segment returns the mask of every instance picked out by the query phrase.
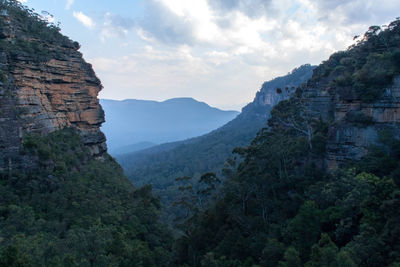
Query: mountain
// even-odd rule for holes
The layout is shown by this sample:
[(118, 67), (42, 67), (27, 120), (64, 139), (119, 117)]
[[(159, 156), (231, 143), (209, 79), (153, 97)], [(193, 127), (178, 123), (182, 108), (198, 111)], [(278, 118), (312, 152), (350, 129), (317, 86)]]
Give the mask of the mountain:
[[(241, 113), (234, 119), (211, 133), (195, 138), (179, 142), (164, 144), (131, 154), (119, 155), (116, 158), (134, 184), (145, 184), (150, 183), (157, 189), (173, 184), (175, 178), (181, 176), (190, 176), (210, 170), (216, 171), (222, 167), (226, 159), (230, 156), (233, 149), (239, 146), (246, 146), (255, 136), (260, 129), (266, 126), (266, 122), (269, 117), (269, 112), (274, 105), (280, 101), (289, 97), (296, 87), (306, 81), (311, 77), (314, 66), (307, 64), (293, 70), (285, 76), (279, 77), (264, 83), (252, 102), (243, 108)], [(277, 94), (277, 88), (282, 88), (283, 94)]]
[[(136, 185), (151, 184), (163, 203), (163, 209), (162, 218), (166, 221), (171, 222), (179, 211), (173, 204), (176, 200), (179, 184), (174, 180), (178, 177), (193, 176), (198, 179), (202, 173), (209, 171), (220, 173), (227, 159), (232, 156), (233, 149), (242, 146), (247, 146), (261, 128), (265, 127), (272, 107), (281, 100), (288, 98), (295, 88), (311, 77), (314, 66), (306, 64), (283, 76), (264, 83), (252, 103), (248, 104), (236, 118), (218, 129), (206, 135), (181, 142), (169, 143), (157, 146), (130, 154), (116, 156), (116, 160), (120, 163), (129, 179)], [(281, 94), (276, 93), (278, 88), (282, 90)]]
[(86, 63), (78, 50), (79, 44), (62, 35), (57, 25), (51, 24), (17, 1), (0, 1), (0, 266), (169, 266), (172, 237), (167, 228), (158, 222), (159, 201), (151, 195), (151, 187), (135, 188), (123, 174), (121, 167), (107, 154), (104, 134), (99, 130), (105, 116), (96, 96), (102, 87), (90, 64)]
[[(188, 185), (188, 178), (180, 178), (177, 205), (183, 210), (177, 224), (185, 234), (177, 241), (179, 254), (177, 260), (180, 264), (210, 266), (395, 266), (400, 264), (400, 211), (400, 116), (400, 22), (400, 18), (384, 27), (372, 26), (357, 44), (334, 54), (315, 69), (312, 78), (297, 88), (289, 99), (279, 102), (271, 111), (268, 127), (260, 131), (248, 146), (236, 151), (242, 158), (240, 164), (231, 166), (223, 185), (219, 185), (218, 177), (209, 173), (204, 174), (197, 184)], [(190, 188), (200, 188), (197, 192)]]
[(77, 51), (79, 44), (71, 41), (66, 37), (59, 34), (55, 27), (46, 28), (45, 23), (35, 22), (28, 29), (24, 29), (24, 22), (16, 23), (18, 19), (27, 20), (25, 12), (8, 6), (3, 2), (3, 9), (8, 11), (1, 16), (0, 48), (1, 46), (0, 73), (1, 84), (0, 97), (0, 122), (0, 149), (0, 168), (7, 169), (7, 168), (30, 167), (32, 162), (29, 158), (20, 156), (20, 148), (25, 135), (32, 133), (44, 134), (67, 127), (71, 127), (79, 131), (83, 142), (94, 156), (102, 157), (106, 150), (104, 134), (100, 130), (100, 126), (104, 119), (103, 113), (96, 96), (101, 89), (100, 81), (95, 75), (91, 65), (84, 61), (81, 54)]
[(111, 152), (115, 155), (118, 155), (130, 153), (146, 149), (157, 145), (157, 144), (149, 142), (140, 142), (134, 144), (121, 147), (115, 149)]
[[(270, 83), (271, 87), (260, 91), (243, 116), (268, 119), (267, 123), (245, 147), (235, 149), (236, 158), (229, 159), (222, 175), (207, 171), (197, 179), (186, 176), (178, 178), (173, 186), (162, 192), (174, 196), (176, 209), (175, 234), (159, 222), (160, 200), (153, 196), (150, 184), (136, 189), (124, 175), (122, 169), (107, 152), (104, 135), (99, 129), (105, 117), (96, 95), (103, 88), (90, 65), (83, 60), (79, 45), (61, 34), (58, 27), (15, 0), (0, 0), (0, 266), (271, 266), (400, 266), (400, 18), (383, 27), (372, 26), (358, 42), (345, 51), (337, 52), (317, 67), (303, 66), (313, 72), (312, 77), (294, 88), (290, 86), (288, 77), (281, 77), (282, 84)], [(180, 146), (189, 146), (211, 134), (179, 143), (170, 143), (141, 153), (169, 152)]]
[(106, 121), (102, 127), (102, 131), (106, 134), (109, 150), (113, 153), (114, 149), (120, 148), (141, 142), (163, 143), (181, 140), (207, 133), (217, 128), (235, 118), (239, 112), (235, 111), (225, 111), (211, 107), (203, 102), (199, 102), (191, 98), (174, 98), (162, 102), (130, 99), (121, 101), (101, 99), (100, 102), (105, 111)]

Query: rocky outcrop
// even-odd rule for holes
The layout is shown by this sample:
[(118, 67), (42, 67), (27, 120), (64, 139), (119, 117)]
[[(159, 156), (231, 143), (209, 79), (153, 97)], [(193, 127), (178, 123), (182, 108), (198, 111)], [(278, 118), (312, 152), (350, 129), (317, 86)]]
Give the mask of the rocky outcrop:
[[(261, 88), (257, 93), (252, 103), (256, 106), (274, 106), (279, 102), (283, 100), (288, 99), (295, 90), (299, 85), (299, 81), (304, 82), (311, 78), (313, 71), (316, 67), (309, 64), (306, 64), (294, 69), (285, 76), (278, 77), (273, 80), (264, 83)], [(286, 86), (282, 86), (283, 83)], [(279, 93), (276, 92), (279, 91)]]
[(394, 80), (393, 84), (385, 89), (382, 96), (371, 102), (365, 102), (359, 97), (355, 96), (346, 99), (340, 98), (337, 88), (333, 91), (326, 81), (310, 82), (297, 91), (302, 102), (305, 110), (308, 115), (316, 119), (321, 118), (325, 121), (329, 121), (329, 127), (326, 146), (326, 162), (328, 169), (334, 169), (352, 160), (358, 160), (365, 156), (371, 146), (377, 144), (379, 133), (389, 130), (400, 138), (400, 76), (397, 76)]
[(289, 98), (295, 91), (297, 87), (307, 81), (313, 75), (313, 71), (316, 67), (309, 64), (306, 64), (294, 69), (286, 75), (275, 78), (272, 80), (264, 82), (260, 89), (256, 94), (254, 100), (243, 108), (241, 114), (234, 120), (248, 120), (252, 121), (260, 119), (260, 125), (257, 125), (256, 131), (265, 126), (266, 122), (270, 116), (270, 112), (271, 108), (281, 101)]
[(1, 16), (0, 40), (1, 44), (0, 59), (0, 168), (4, 169), (12, 167), (25, 167), (35, 163), (26, 158), (20, 153), (25, 135), (32, 133), (46, 134), (67, 127), (72, 127), (80, 133), (83, 141), (94, 156), (101, 157), (106, 151), (105, 138), (99, 127), (104, 121), (104, 113), (98, 101), (97, 96), (102, 87), (90, 64), (86, 63), (78, 51), (79, 45), (68, 40), (61, 43), (33, 36), (25, 31), (22, 24), (10, 17), (6, 12)]
[[(289, 100), (277, 105), (270, 122), (277, 130), (286, 129), (291, 130), (297, 134), (305, 136), (313, 153), (312, 158), (317, 159), (319, 165), (322, 155), (324, 155), (322, 164), (329, 169), (333, 170), (350, 162), (359, 160), (369, 152), (373, 145), (386, 146), (384, 140), (400, 139), (400, 19), (396, 19), (385, 28), (371, 27), (359, 42), (345, 50), (333, 54), (313, 71), (313, 75), (306, 83), (299, 87)], [(317, 144), (318, 150), (313, 146), (313, 142)]]
[[(385, 130), (389, 130), (399, 137), (400, 133), (400, 77), (396, 77), (392, 86), (387, 88), (383, 96), (372, 103), (364, 103), (359, 100), (348, 102), (337, 101), (333, 106), (334, 115), (336, 124), (331, 127), (328, 135), (327, 152), (327, 161), (329, 169), (333, 169), (350, 160), (358, 160), (367, 153), (369, 146), (377, 144), (379, 133)], [(358, 118), (370, 118), (366, 121), (361, 119), (361, 122), (353, 121), (349, 121), (348, 116), (350, 113), (357, 114)]]

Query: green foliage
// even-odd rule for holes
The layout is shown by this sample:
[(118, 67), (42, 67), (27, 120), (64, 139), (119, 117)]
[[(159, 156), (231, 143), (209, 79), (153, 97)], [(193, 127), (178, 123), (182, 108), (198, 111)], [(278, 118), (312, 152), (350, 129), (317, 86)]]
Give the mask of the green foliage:
[(0, 82), (4, 84), (3, 85), (7, 86), (8, 84), (8, 79), (6, 75), (4, 74), (2, 70), (0, 70)]
[[(269, 128), (261, 130), (248, 147), (234, 149), (244, 160), (238, 165), (233, 164), (222, 187), (216, 193), (217, 199), (214, 204), (188, 218), (186, 227), (191, 229), (190, 234), (184, 234), (178, 241), (180, 249), (176, 251), (178, 263), (218, 265), (218, 260), (239, 261), (242, 266), (249, 264), (268, 266), (395, 266), (400, 260), (400, 210), (400, 143), (397, 126), (382, 126), (377, 142), (369, 148), (367, 155), (357, 162), (351, 162), (333, 172), (326, 172), (326, 139), (331, 128), (337, 126), (327, 118), (317, 118), (318, 114), (312, 114), (301, 98), (301, 87), (297, 95), (276, 105), (271, 112), (271, 118), (268, 123)], [(382, 94), (384, 88), (392, 83), (394, 75), (399, 74), (397, 43), (400, 32), (400, 21), (396, 20), (385, 32), (372, 27), (366, 39), (356, 47), (332, 55), (329, 61), (317, 68), (313, 77), (308, 83), (312, 86), (320, 82), (324, 82), (339, 93), (342, 98), (361, 99), (367, 102), (373, 101)], [(361, 111), (349, 111), (344, 119), (359, 129), (375, 123)]]
[(287, 227), (287, 235), (290, 241), (293, 245), (299, 252), (302, 258), (308, 258), (310, 253), (309, 249), (318, 239), (321, 229), (321, 224), (320, 220), (321, 216), (321, 212), (315, 202), (311, 201), (306, 201), (300, 208), (297, 214), (289, 223)]
[(0, 266), (18, 267), (29, 266), (29, 261), (26, 255), (22, 254), (20, 250), (16, 247), (11, 245), (2, 251), (2, 252), (0, 256)]
[(261, 262), (259, 263), (264, 266), (277, 266), (280, 260), (282, 259), (285, 252), (285, 245), (277, 240), (276, 239), (268, 238), (267, 243), (262, 252)]
[(293, 247), (289, 247), (285, 252), (284, 254), (283, 261), (279, 262), (279, 266), (282, 267), (300, 267), (301, 265), (300, 255), (298, 251)]
[(6, 262), (8, 266), (116, 266), (164, 266), (169, 264), (171, 255), (170, 250), (172, 239), (165, 227), (157, 222), (160, 205), (158, 200), (152, 196), (150, 186), (134, 189), (128, 180), (123, 176), (121, 168), (107, 155), (102, 161), (91, 158), (81, 141), (79, 135), (70, 129), (64, 129), (45, 136), (31, 135), (25, 137), (24, 141), (25, 153), (37, 158), (42, 165), (37, 169), (14, 174), (0, 184), (0, 262)]
[(307, 262), (306, 266), (312, 267), (313, 266), (337, 266), (336, 263), (336, 259), (338, 251), (338, 249), (336, 245), (332, 242), (329, 236), (325, 233), (321, 234), (321, 238), (318, 243), (312, 246), (312, 251), (309, 262)]
[(68, 38), (61, 34), (59, 26), (48, 22), (45, 18), (34, 12), (34, 10), (24, 6), (19, 1), (13, 0), (0, 0), (0, 9), (3, 13), (0, 17), (0, 25), (6, 36), (10, 30), (9, 19), (11, 20), (12, 26), (15, 32), (13, 38), (0, 40), (0, 50), (9, 54), (11, 58), (18, 58), (24, 60), (31, 60), (35, 62), (42, 62), (47, 61), (53, 58), (57, 58), (61, 55), (58, 50), (65, 48), (79, 48), (79, 44), (73, 42)]
[(350, 111), (348, 112), (347, 112), (345, 117), (345, 121), (353, 124), (359, 127), (368, 126), (372, 124), (373, 124), (373, 118), (360, 111)]
[[(386, 162), (375, 161), (376, 173), (366, 173), (362, 168), (366, 162), (371, 161), (371, 154), (358, 163), (345, 169), (339, 169), (335, 174), (330, 175), (306, 164), (304, 159), (314, 154), (296, 152), (296, 147), (289, 143), (285, 147), (285, 136), (272, 132), (267, 132), (258, 137), (248, 149), (243, 151), (245, 160), (225, 183), (222, 195), (215, 205), (189, 218), (187, 227), (191, 229), (190, 233), (179, 239), (181, 249), (177, 251), (179, 259), (187, 259), (177, 262), (219, 264), (219, 260), (238, 261), (243, 265), (250, 261), (263, 266), (301, 266), (387, 266), (399, 260), (400, 253), (399, 226), (400, 213), (397, 208), (400, 203), (400, 189), (391, 177), (377, 176)], [(392, 161), (398, 154), (390, 152), (396, 149), (398, 140), (388, 133), (382, 133), (380, 146), (387, 152), (387, 160)], [(307, 145), (297, 149), (308, 150)], [(281, 165), (286, 161), (286, 171)], [(379, 155), (372, 158), (377, 161)], [(287, 159), (282, 158), (282, 151)], [(194, 252), (197, 260), (192, 258)], [(397, 160), (396, 168), (400, 167)], [(291, 142), (295, 142), (291, 136)]]
[(399, 19), (394, 21), (387, 27), (383, 29), (377, 26), (371, 27), (362, 40), (356, 45), (351, 47), (346, 51), (337, 52), (330, 57), (328, 61), (321, 65), (315, 70), (322, 76), (315, 76), (309, 81), (312, 83), (323, 76), (332, 91), (336, 91), (343, 100), (358, 98), (365, 102), (372, 102), (381, 97), (387, 87), (391, 85), (395, 76), (400, 74), (400, 49), (398, 43), (400, 35)]
[[(162, 218), (171, 224), (176, 216), (180, 217), (182, 214), (178, 207), (173, 205), (179, 195), (179, 183), (175, 181), (175, 177), (192, 176), (192, 184), (195, 191), (203, 189), (197, 187), (205, 186), (198, 182), (204, 172), (214, 172), (222, 181), (224, 177), (222, 173), (231, 170), (231, 164), (237, 164), (240, 160), (240, 156), (231, 154), (236, 147), (247, 146), (256, 135), (259, 130), (264, 127), (272, 107), (271, 105), (262, 105), (257, 102), (253, 102), (243, 108), (242, 113), (226, 125), (206, 135), (180, 142), (162, 145), (144, 151), (116, 157), (125, 172), (134, 184), (142, 185), (148, 183), (153, 185), (154, 190), (160, 197), (163, 204)], [(310, 78), (315, 67), (308, 64), (305, 64), (285, 75), (264, 83), (259, 94), (275, 92), (277, 88), (283, 88), (283, 94), (289, 94), (286, 89), (293, 90)]]

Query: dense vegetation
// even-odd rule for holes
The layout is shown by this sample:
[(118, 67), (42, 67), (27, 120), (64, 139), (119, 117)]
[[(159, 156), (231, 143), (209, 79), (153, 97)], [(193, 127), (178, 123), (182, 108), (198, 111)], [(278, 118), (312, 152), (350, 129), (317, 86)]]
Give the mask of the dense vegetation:
[(400, 21), (396, 20), (389, 25), (384, 27), (372, 26), (369, 29), (356, 45), (352, 46), (348, 51), (343, 51), (333, 54), (325, 64), (321, 64), (315, 71), (319, 74), (308, 82), (313, 83), (315, 78), (320, 82), (325, 80), (330, 82), (329, 86), (337, 90), (342, 99), (351, 99), (356, 96), (366, 102), (370, 102), (383, 94), (385, 87), (391, 84), (394, 76), (400, 73), (400, 53), (399, 42), (400, 38), (398, 34)]
[[(193, 177), (194, 184), (199, 180), (202, 173), (212, 171), (219, 174), (223, 168), (227, 158), (232, 156), (231, 152), (235, 147), (242, 146), (247, 146), (261, 128), (265, 127), (272, 105), (259, 103), (260, 99), (256, 96), (256, 100), (243, 108), (242, 113), (233, 120), (220, 128), (206, 135), (181, 142), (166, 144), (154, 147), (147, 150), (131, 154), (124, 155), (116, 157), (118, 161), (122, 166), (126, 174), (135, 185), (151, 184), (156, 192), (161, 198), (163, 206), (163, 218), (170, 223), (178, 212), (178, 208), (174, 207), (172, 203), (177, 200), (176, 196), (180, 185), (175, 180), (176, 177), (189, 176)], [(274, 96), (276, 103), (283, 97), (276, 94), (277, 88), (297, 87), (311, 77), (314, 66), (307, 64), (295, 69), (286, 75), (264, 83), (258, 94), (268, 94)]]
[[(208, 188), (215, 192), (205, 196), (202, 191), (194, 191), (182, 184), (181, 200), (177, 203), (187, 211), (183, 216), (179, 226), (183, 234), (176, 244), (177, 262), (206, 266), (400, 266), (400, 179), (400, 142), (398, 134), (392, 127), (382, 128), (377, 143), (370, 147), (368, 154), (359, 161), (350, 162), (333, 172), (327, 172), (324, 161), (327, 131), (334, 121), (324, 121), (319, 117), (307, 115), (299, 92), (289, 100), (280, 102), (272, 111), (268, 129), (262, 130), (247, 148), (235, 149), (245, 160), (236, 167), (226, 170), (227, 180), (218, 191), (218, 179), (209, 180)], [(400, 73), (400, 63), (398, 57), (400, 34), (400, 20), (396, 20), (383, 30), (368, 31), (361, 42), (347, 51), (334, 54), (329, 60), (318, 67), (309, 85), (325, 82), (342, 97), (346, 97), (344, 92), (354, 94), (352, 99), (356, 98), (368, 103), (381, 96), (385, 97), (383, 88), (393, 82), (393, 78)], [(351, 123), (360, 123), (359, 127), (373, 123), (369, 118), (356, 113), (344, 119)], [(348, 84), (341, 83), (342, 75), (350, 76)], [(336, 72), (344, 63), (347, 69), (341, 73)], [(205, 198), (210, 204), (208, 208), (202, 207)], [(373, 58), (375, 68), (370, 65)], [(360, 75), (367, 69), (366, 76)]]
[[(31, 60), (38, 62), (47, 61), (52, 58), (57, 58), (64, 55), (58, 51), (63, 47), (72, 48), (80, 48), (79, 44), (70, 40), (69, 38), (61, 34), (59, 26), (53, 23), (48, 22), (45, 16), (52, 16), (47, 13), (42, 16), (34, 12), (34, 10), (22, 5), (19, 1), (13, 0), (0, 0), (0, 37), (0, 51), (8, 53), (11, 58), (23, 58), (26, 60)], [(12, 18), (13, 25), (10, 26), (10, 18)], [(49, 47), (50, 43), (53, 47)]]
[(41, 165), (35, 170), (17, 171), (10, 170), (0, 175), (0, 266), (158, 266), (167, 265), (170, 257), (171, 237), (164, 226), (158, 223), (157, 218), (160, 206), (159, 201), (152, 196), (150, 185), (135, 190), (130, 183), (123, 175), (120, 166), (110, 158), (106, 158), (102, 161), (90, 158), (87, 150), (82, 144), (79, 135), (69, 128), (48, 134), (45, 138), (35, 135), (27, 136), (24, 141), (24, 148), (21, 152), (36, 158)]
[[(398, 178), (400, 153), (398, 149), (400, 142), (389, 132), (383, 132), (380, 138), (381, 144), (373, 149), (369, 155), (358, 163), (330, 174), (318, 167), (318, 154), (310, 149), (304, 137), (286, 133), (282, 134), (273, 131), (261, 133), (244, 152), (246, 159), (230, 177), (221, 190), (223, 194), (211, 208), (202, 211), (201, 207), (193, 201), (191, 208), (191, 216), (180, 226), (184, 234), (178, 241), (178, 262), (200, 263), (204, 266), (251, 266), (256, 263), (265, 266), (386, 266), (400, 262), (400, 241), (398, 237), (400, 222), (399, 204), (400, 190)], [(198, 200), (197, 193), (193, 199)]]
[[(82, 142), (79, 133), (67, 128), (43, 136), (32, 134), (24, 136), (20, 153), (31, 159), (36, 168), (20, 170), (9, 168), (0, 172), (0, 266), (339, 266), (400, 266), (400, 141), (397, 121), (387, 127), (381, 127), (377, 142), (361, 160), (352, 162), (333, 171), (327, 171), (325, 164), (325, 153), (328, 131), (338, 122), (309, 115), (302, 104), (301, 86), (289, 100), (282, 101), (272, 109), (268, 128), (262, 129), (248, 146), (235, 149), (241, 160), (229, 159), (223, 173), (224, 179), (212, 172), (207, 172), (194, 181), (184, 174), (176, 180), (173, 192), (177, 197), (174, 204), (182, 210), (175, 222), (180, 235), (174, 240), (167, 228), (158, 222), (160, 203), (151, 193), (151, 186), (135, 189), (123, 175), (120, 166), (106, 154), (95, 160)], [(362, 105), (391, 95), (384, 90), (400, 73), (400, 19), (383, 29), (372, 27), (358, 44), (347, 51), (334, 54), (329, 60), (318, 67), (307, 85), (326, 84), (344, 100), (362, 99)], [(0, 1), (2, 7), (36, 25), (48, 25), (38, 17), (15, 1)], [(375, 121), (361, 112), (350, 112), (343, 118), (344, 122), (360, 127), (372, 126)]]
[[(94, 158), (83, 143), (79, 132), (67, 128), (45, 135), (22, 133), (20, 137), (22, 142), (20, 147), (21, 165), (11, 164), (5, 169), (0, 168), (0, 266), (164, 266), (169, 264), (171, 257), (172, 238), (166, 227), (158, 222), (160, 203), (152, 194), (150, 186), (135, 189), (124, 175), (120, 166), (106, 153), (100, 158)], [(9, 73), (15, 64), (38, 64), (59, 56), (69, 57), (79, 45), (60, 34), (58, 26), (49, 23), (33, 11), (13, 0), (0, 0), (0, 51), (2, 58), (0, 77), (2, 90), (13, 85), (13, 76)], [(18, 100), (15, 96), (15, 106), (9, 104), (15, 112), (11, 112), (10, 120), (19, 117)], [(2, 119), (2, 127), (11, 127), (9, 121)], [(2, 156), (4, 146), (0, 146), (0, 159)], [(8, 93), (1, 97), (14, 96)], [(10, 146), (19, 142), (10, 142)], [(29, 119), (24, 123), (32, 123)], [(21, 166), (30, 166), (25, 169)]]

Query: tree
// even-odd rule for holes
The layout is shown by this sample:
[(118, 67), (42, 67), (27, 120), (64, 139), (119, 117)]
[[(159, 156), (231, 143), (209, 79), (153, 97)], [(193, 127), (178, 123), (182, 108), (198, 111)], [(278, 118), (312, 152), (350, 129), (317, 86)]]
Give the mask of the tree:
[(293, 247), (291, 246), (285, 251), (283, 259), (285, 260), (279, 262), (279, 266), (282, 267), (300, 267), (301, 265), (300, 255), (298, 251)]

